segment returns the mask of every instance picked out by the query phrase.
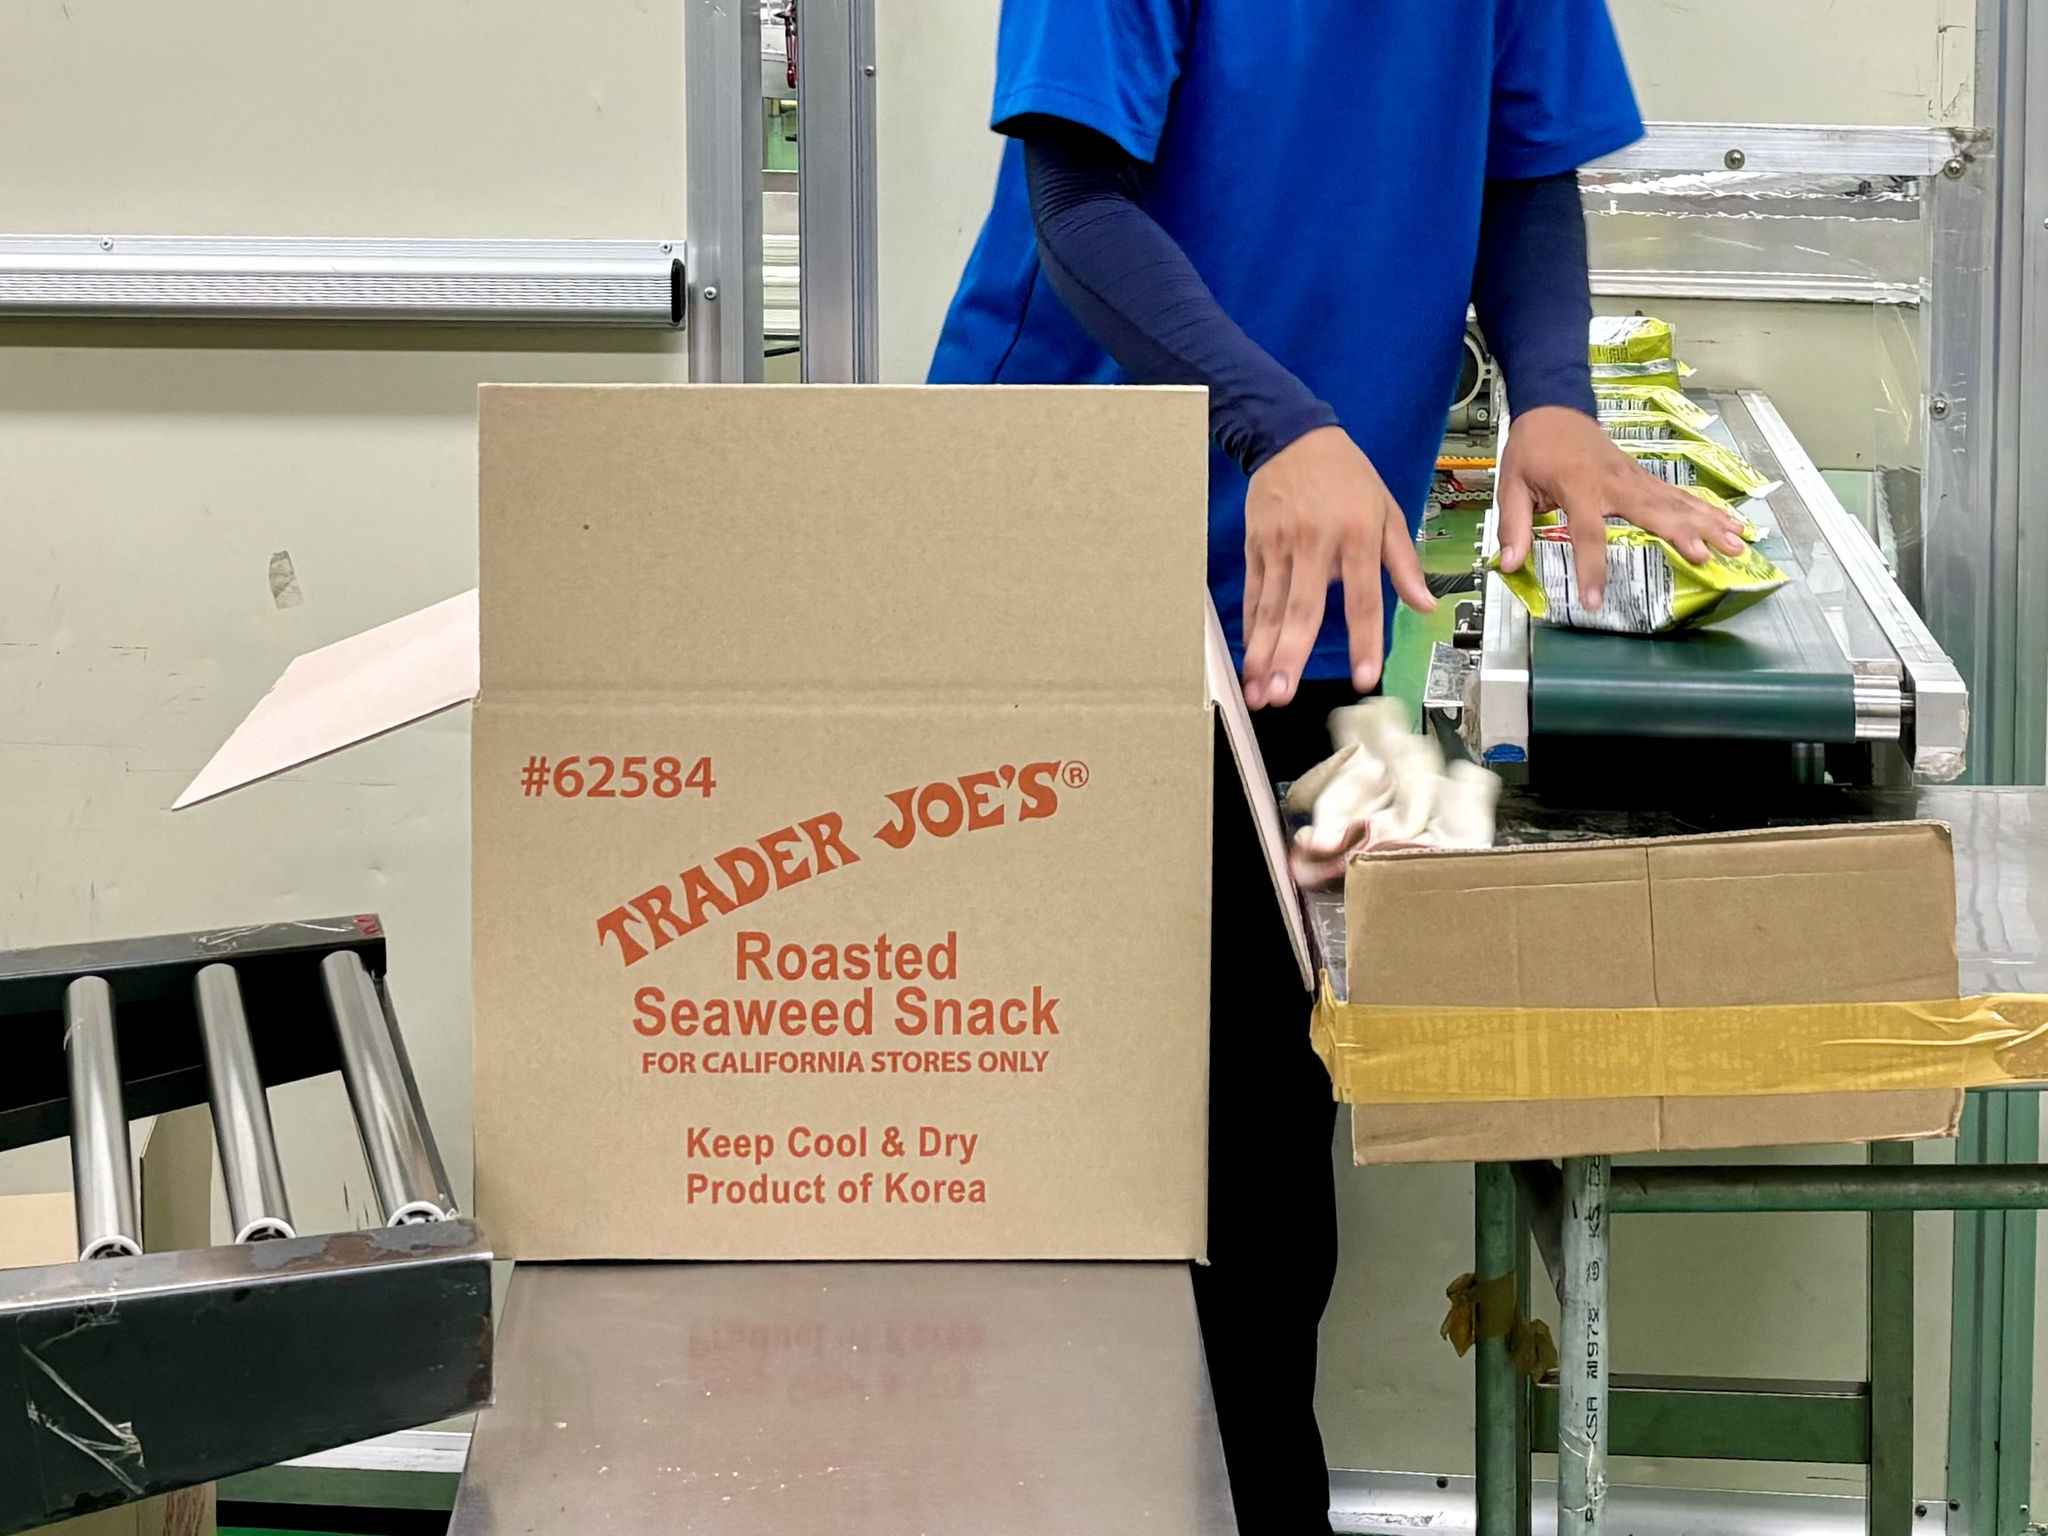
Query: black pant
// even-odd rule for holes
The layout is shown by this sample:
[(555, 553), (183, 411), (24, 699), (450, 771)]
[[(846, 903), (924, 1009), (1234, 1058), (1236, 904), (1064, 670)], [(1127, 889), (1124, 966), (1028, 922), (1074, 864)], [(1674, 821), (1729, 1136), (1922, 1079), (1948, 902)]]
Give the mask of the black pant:
[[(1308, 1042), (1311, 997), (1304, 993), (1239, 780), (1219, 727), (1214, 801), (1209, 1170), (1209, 1264), (1193, 1269), (1194, 1290), (1241, 1534), (1329, 1532), (1327, 1468), (1314, 1410), (1318, 1328), (1334, 1279), (1337, 1245), (1332, 1147), (1335, 1113), (1329, 1077)], [(1253, 715), (1268, 772), (1276, 782), (1294, 779), (1330, 753), (1325, 716), (1358, 696), (1345, 682), (1304, 683), (1292, 704)]]

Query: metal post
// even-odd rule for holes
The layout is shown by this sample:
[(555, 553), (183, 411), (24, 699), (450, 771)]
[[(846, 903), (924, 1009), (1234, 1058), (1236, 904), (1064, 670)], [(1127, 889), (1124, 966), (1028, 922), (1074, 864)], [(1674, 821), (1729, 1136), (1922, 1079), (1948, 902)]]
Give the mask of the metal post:
[(685, 13), (688, 239), (687, 281), (691, 376), (695, 382), (755, 382), (763, 376), (762, 172), (764, 163), (761, 82), (761, 33), (758, 0), (688, 0)]
[(1564, 1269), (1558, 1433), (1558, 1533), (1599, 1536), (1604, 1526), (1608, 1389), (1608, 1191), (1610, 1160), (1605, 1155), (1564, 1160), (1565, 1219), (1563, 1237)]
[(1971, 775), (1982, 783), (2040, 783), (2048, 769), (2048, 600), (2048, 491), (2048, 392), (2038, 384), (2048, 366), (2048, 320), (2039, 283), (2048, 252), (2048, 32), (2024, 0), (1979, 0), (1977, 18), (1975, 123), (1989, 134), (1958, 146), (1953, 171), (1924, 179), (1930, 235), (1926, 316), (1926, 406), (1924, 594), (1929, 625), (1956, 663), (1971, 691)]
[(71, 1148), (76, 1226), (81, 1260), (141, 1254), (140, 1227), (114, 1020), (113, 994), (109, 982), (98, 976), (83, 976), (70, 983), (65, 992), (65, 1045), (71, 1114)]
[[(1517, 1400), (1521, 1393), (1508, 1336), (1487, 1337), (1482, 1327), (1475, 1346), (1475, 1493), (1478, 1536), (1517, 1536)], [(1516, 1250), (1518, 1195), (1511, 1166), (1500, 1162), (1474, 1165), (1474, 1281), (1479, 1293), (1505, 1275), (1519, 1275)]]
[(800, 0), (798, 196), (800, 224), (801, 346), (805, 382), (872, 382), (878, 377), (874, 0)]
[(367, 1163), (388, 1226), (446, 1219), (454, 1213), (447, 1192), (439, 1188), (435, 1161), (421, 1126), (421, 1116), (406, 1088), (404, 1075), (374, 984), (357, 954), (341, 951), (321, 961), (322, 980), (339, 1040), (343, 1073)]
[(198, 971), (194, 985), (203, 1053), (206, 1061), (210, 1102), (230, 1219), (237, 1243), (295, 1237), (264, 1086), (258, 1071), (236, 972), (230, 964), (213, 964)]
[[(1868, 1235), (1867, 1306), (1870, 1449), (1865, 1510), (1868, 1536), (1909, 1536), (1913, 1525), (1914, 1311), (1914, 1213), (1910, 1210), (1884, 1210), (1870, 1214)], [(1915, 1156), (1911, 1142), (1873, 1143), (1867, 1153), (1873, 1171), (1909, 1168)]]
[[(1916, 1210), (2003, 1211), (2048, 1208), (2048, 1167), (2033, 1164), (2031, 1151), (2015, 1166), (1968, 1165), (1911, 1167), (1830, 1165), (1688, 1166), (1626, 1167), (1612, 1171), (1610, 1205), (1618, 1213), (1689, 1213), (1821, 1211), (1909, 1211)], [(2002, 1150), (1988, 1160), (2006, 1163)]]

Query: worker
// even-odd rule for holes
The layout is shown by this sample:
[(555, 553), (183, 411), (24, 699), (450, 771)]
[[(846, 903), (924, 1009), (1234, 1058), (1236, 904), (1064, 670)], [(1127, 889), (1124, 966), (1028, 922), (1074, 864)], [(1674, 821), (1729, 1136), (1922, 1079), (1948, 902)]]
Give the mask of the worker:
[[(935, 383), (1163, 383), (1207, 385), (1211, 434), (1208, 577), (1273, 779), (1294, 778), (1328, 751), (1325, 715), (1378, 685), (1398, 600), (1433, 609), (1414, 543), (1458, 370), (1469, 303), (1502, 367), (1513, 417), (1496, 487), (1503, 565), (1527, 559), (1533, 513), (1563, 508), (1584, 605), (1598, 608), (1607, 574), (1604, 517), (1613, 513), (1668, 539), (1692, 560), (1743, 548), (1733, 518), (1649, 476), (1598, 428), (1587, 360), (1589, 274), (1576, 168), (1635, 140), (1642, 126), (1604, 0), (1003, 0), (992, 127), (1007, 138), (990, 211), (943, 326), (929, 378)], [(1328, 1473), (1313, 1411), (1317, 1334), (1336, 1264), (1331, 1085), (1309, 1047), (1299, 978), (1232, 770), (1219, 758), (1214, 841), (1208, 1261), (1193, 1281), (1240, 1530), (1250, 1534), (1328, 1530)]]

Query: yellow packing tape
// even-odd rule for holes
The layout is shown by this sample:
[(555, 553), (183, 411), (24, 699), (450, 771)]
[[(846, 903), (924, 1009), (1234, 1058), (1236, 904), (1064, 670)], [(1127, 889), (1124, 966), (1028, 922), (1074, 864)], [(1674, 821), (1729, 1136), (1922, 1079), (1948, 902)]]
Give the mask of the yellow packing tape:
[(1707, 1096), (1979, 1087), (2048, 1080), (2048, 996), (1999, 995), (1930, 1002), (1618, 1009), (1451, 1008), (1339, 1003), (1326, 980), (1312, 1022), (1312, 1040), (1343, 1102), (1391, 1104)]

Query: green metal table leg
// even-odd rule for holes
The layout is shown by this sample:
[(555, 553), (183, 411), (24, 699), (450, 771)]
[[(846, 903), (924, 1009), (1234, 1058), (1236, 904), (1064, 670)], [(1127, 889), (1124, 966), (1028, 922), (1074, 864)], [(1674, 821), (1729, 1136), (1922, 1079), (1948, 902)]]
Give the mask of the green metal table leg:
[[(2018, 1536), (2030, 1523), (2031, 1429), (2036, 1219), (2032, 1211), (1959, 1212), (1955, 1219), (1948, 1481), (1948, 1496), (1954, 1508), (1948, 1527), (1955, 1536)], [(1957, 1151), (1957, 1162), (1984, 1164), (2036, 1161), (2040, 1149), (2038, 1091), (1994, 1090), (1968, 1095)]]
[[(1873, 1211), (1869, 1217), (1868, 1292), (1868, 1358), (1870, 1405), (1870, 1459), (1867, 1482), (1866, 1527), (1871, 1536), (1909, 1536), (1913, 1521), (1914, 1215), (1912, 1211)], [(1887, 1142), (1869, 1146), (1869, 1162), (1875, 1166), (1910, 1166), (1915, 1150), (1911, 1142)]]
[[(1481, 1337), (1475, 1346), (1475, 1490), (1478, 1536), (1518, 1536), (1519, 1489), (1527, 1474), (1518, 1470), (1518, 1418), (1518, 1401), (1522, 1395), (1507, 1337)], [(1474, 1165), (1475, 1280), (1480, 1287), (1505, 1275), (1518, 1274), (1517, 1245), (1519, 1201), (1510, 1164), (1484, 1163)], [(1519, 1460), (1526, 1469), (1526, 1453)]]

